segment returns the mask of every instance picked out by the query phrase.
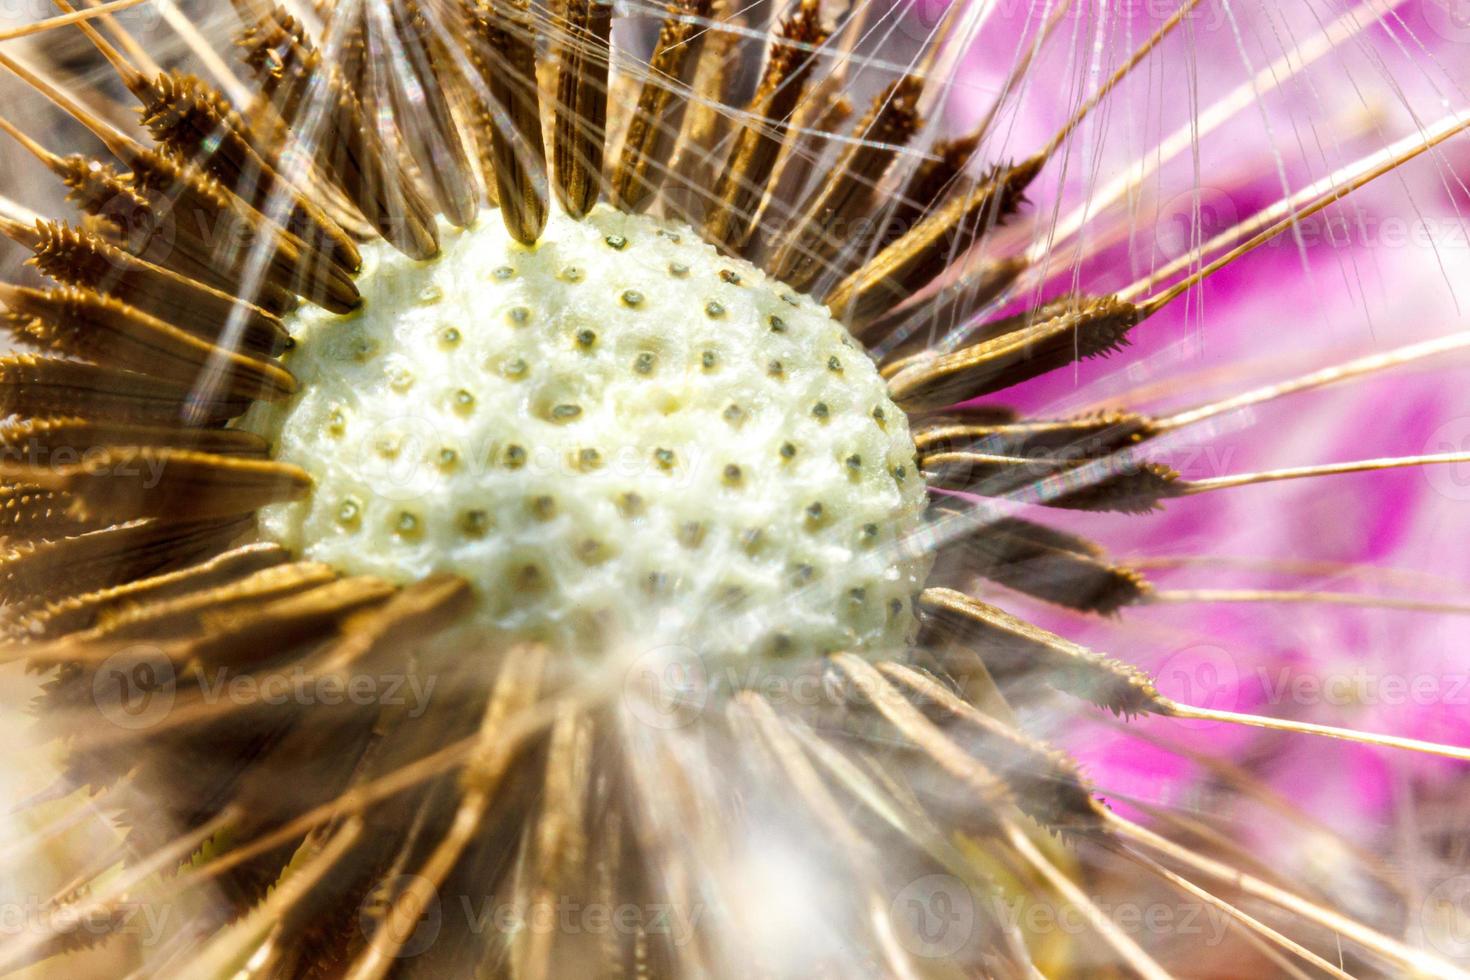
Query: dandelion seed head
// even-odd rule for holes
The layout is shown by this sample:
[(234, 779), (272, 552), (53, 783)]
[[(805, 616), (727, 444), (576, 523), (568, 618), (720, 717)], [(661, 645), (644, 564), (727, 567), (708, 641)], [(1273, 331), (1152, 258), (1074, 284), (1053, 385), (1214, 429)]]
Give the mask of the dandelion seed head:
[[(513, 243), (494, 211), (468, 232), (445, 235), (444, 254), (429, 263), (415, 262), (385, 246), (369, 246), (361, 310), (343, 316), (308, 307), (287, 319), (298, 342), (287, 362), (302, 386), (296, 399), (259, 410), (248, 423), (275, 446), (275, 457), (310, 472), (316, 489), (309, 499), (267, 507), (260, 518), (265, 536), (350, 574), (374, 574), (402, 583), (449, 571), (476, 583), (484, 625), (591, 653), (606, 640), (592, 630), (694, 632), (706, 653), (767, 650), (780, 631), (785, 653), (898, 649), (915, 636), (911, 603), (929, 571), (927, 557), (895, 558), (896, 543), (919, 527), (925, 502), (922, 484), (892, 477), (914, 467), (915, 444), (870, 360), (847, 357), (842, 374), (829, 368), (852, 339), (814, 300), (784, 301), (786, 290), (752, 265), (720, 255), (688, 227), (603, 207), (581, 222), (554, 214), (535, 250)], [(548, 582), (533, 594), (518, 588), (516, 570), (530, 562), (545, 570)], [(494, 530), (466, 533), (465, 513), (495, 515)], [(629, 493), (648, 501), (647, 511), (630, 520), (619, 507)], [(750, 527), (764, 528), (767, 545), (751, 551), (741, 540)], [(341, 520), (343, 499), (362, 501), (351, 522)], [(708, 350), (721, 353), (715, 370), (703, 367)], [(506, 464), (508, 446), (522, 447), (515, 466)], [(779, 308), (784, 331), (766, 327)], [(785, 365), (779, 376), (765, 370), (772, 359)], [(584, 268), (586, 275), (567, 279), (566, 267)], [(354, 356), (365, 341), (376, 356)], [(865, 602), (839, 601), (857, 590)], [(898, 424), (877, 425), (875, 411)], [(453, 328), (456, 344), (438, 342)], [(882, 527), (878, 541), (862, 529)]]

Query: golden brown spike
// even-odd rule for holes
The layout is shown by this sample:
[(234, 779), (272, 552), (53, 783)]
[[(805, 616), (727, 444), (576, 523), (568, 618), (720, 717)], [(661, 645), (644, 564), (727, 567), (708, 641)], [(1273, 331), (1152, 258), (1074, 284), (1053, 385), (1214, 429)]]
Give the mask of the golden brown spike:
[(881, 676), (873, 665), (851, 653), (832, 654), (831, 662), (847, 677), (860, 701), (871, 705), (910, 743), (940, 766), (945, 773), (961, 782), (981, 812), (973, 815), (988, 824), (994, 816), (991, 809), (1013, 802), (1007, 786), (987, 767), (965, 752), (941, 731), (907, 699), (899, 695)]
[(275, 160), (268, 161), (256, 147), (248, 126), (217, 91), (197, 77), (173, 72), (132, 88), (142, 105), (142, 120), (156, 141), (185, 159), (202, 163), (214, 176), (257, 210), (273, 214), (285, 203), (285, 228), (350, 272), (361, 268), (361, 254), (347, 233), (320, 208), (278, 174)]
[(369, 660), (378, 652), (393, 649), (395, 645), (436, 632), (451, 625), (461, 614), (469, 610), (475, 598), (473, 589), (466, 580), (449, 574), (436, 574), (420, 580), (398, 592), (384, 607), (349, 621), (343, 637), (330, 651), (323, 664), (323, 670), (338, 670)]
[(918, 223), (844, 280), (825, 299), (833, 314), (861, 328), (905, 300), (933, 280), (943, 269), (1016, 211), (1023, 202), (1025, 190), (1044, 164), (1044, 158), (1034, 157), (1017, 165), (995, 169), (966, 193), (956, 195), (920, 219)]
[[(793, 203), (801, 200), (813, 171), (836, 136), (845, 129), (853, 114), (852, 102), (843, 92), (845, 81), (839, 73), (834, 72), (817, 82), (808, 98), (797, 110), (776, 166), (765, 212), (773, 221), (788, 220), (794, 212)], [(767, 255), (782, 244), (779, 240), (766, 241), (764, 236), (753, 235), (742, 252), (745, 257)]]
[(97, 623), (90, 629), (67, 636), (62, 642), (42, 647), (28, 647), (25, 653), (30, 662), (65, 662), (105, 658), (112, 649), (135, 640), (152, 638), (164, 642), (196, 635), (202, 631), (205, 617), (248, 604), (273, 601), (330, 583), (340, 577), (329, 565), (319, 562), (271, 563), (225, 581), (206, 583), (197, 575), (187, 577), (191, 590), (168, 598), (151, 595), (143, 602), (133, 593), (125, 603), (117, 600), (124, 589), (108, 590), (113, 595), (109, 608), (97, 610)]
[(280, 545), (262, 542), (243, 546), (186, 569), (140, 579), (112, 588), (83, 593), (48, 602), (44, 607), (23, 617), (19, 627), (27, 637), (47, 639), (93, 627), (101, 618), (133, 607), (164, 603), (181, 595), (209, 589), (289, 560), (289, 553)]
[(920, 595), (919, 606), (927, 627), (949, 634), (974, 649), (1000, 684), (1046, 684), (1125, 716), (1147, 713), (1167, 713), (1167, 702), (1161, 699), (1147, 675), (1138, 669), (1085, 648), (1010, 615), (997, 608), (950, 589), (929, 587)]
[(82, 519), (73, 511), (74, 498), (68, 493), (41, 489), (31, 486), (0, 485), (0, 535), (13, 540), (29, 540), (78, 534), (110, 522)]
[(485, 199), (492, 208), (499, 208), (499, 195), (497, 182), (495, 178), (495, 160), (492, 135), (496, 125), (494, 111), (477, 98), (467, 103), (461, 111), (465, 124), (463, 136), (472, 147), (475, 163), (481, 176)]
[[(689, 102), (682, 128), (675, 143), (673, 160), (664, 171), (665, 177), (674, 176), (676, 183), (663, 193), (666, 210), (697, 228), (715, 205), (709, 190), (718, 174), (717, 146), (729, 127), (725, 108), (733, 103), (740, 72), (740, 46), (746, 22), (742, 15), (720, 20), (718, 26), (702, 30), (696, 37), (704, 41), (703, 50), (694, 67), (693, 97)], [(724, 4), (716, 4), (714, 10), (719, 11)]]
[(238, 347), (252, 353), (274, 356), (285, 350), (291, 340), (279, 318), (254, 305), (192, 279), (124, 252), (88, 231), (56, 222), (39, 221), (33, 226), (0, 218), (0, 231), (34, 252), (32, 261), (42, 273), (63, 284), (94, 289), (159, 318), (205, 340), (218, 344), (227, 323), (239, 331)]
[(918, 164), (898, 195), (885, 226), (889, 229), (899, 229), (900, 234), (916, 225), (960, 178), (977, 151), (981, 136), (978, 131), (964, 136), (938, 142), (931, 148), (931, 157)]
[(382, 603), (392, 597), (396, 590), (392, 583), (370, 576), (359, 576), (338, 580), (258, 606), (237, 610), (233, 609), (204, 614), (202, 635), (190, 643), (190, 654), (208, 663), (250, 661), (265, 651), (273, 653), (318, 638), (337, 627), (350, 614)]
[[(1156, 434), (1153, 421), (1133, 412), (1104, 412), (1067, 420), (976, 422), (943, 420), (920, 427), (915, 434), (920, 466), (937, 486), (969, 489), (993, 495), (1016, 491), (1039, 481), (1052, 480), (1052, 486), (1038, 486), (1047, 505), (1077, 509), (1146, 512), (1162, 499), (1188, 492), (1171, 470), (1161, 465), (1135, 460), (1126, 452)], [(1083, 468), (1091, 463), (1100, 467), (1096, 472)]]
[[(859, 331), (867, 343), (874, 345), (892, 338), (898, 339), (897, 351), (907, 351), (926, 343), (932, 336), (965, 326), (975, 316), (982, 313), (1009, 290), (1029, 265), (1023, 256), (998, 259), (982, 259), (958, 281), (912, 304), (906, 304), (870, 322)], [(910, 334), (905, 338), (895, 338), (898, 333), (907, 330)], [(847, 266), (840, 257), (834, 262), (838, 266)]]
[(767, 64), (758, 90), (746, 110), (760, 122), (743, 125), (715, 186), (713, 208), (704, 223), (704, 236), (710, 241), (729, 250), (740, 250), (753, 231), (756, 214), (763, 200), (776, 160), (783, 146), (784, 128), (802, 97), (817, 56), (807, 49), (819, 47), (828, 36), (821, 25), (819, 0), (802, 0), (797, 12), (783, 24), (771, 43)]
[(554, 110), (553, 161), (557, 198), (570, 216), (580, 218), (590, 211), (600, 195), (606, 134), (612, 5), (608, 0), (559, 0), (556, 6), (559, 29), (555, 47), (557, 62), (557, 100)]
[(210, 177), (186, 170), (162, 155), (142, 149), (126, 182), (112, 170), (84, 157), (69, 157), (64, 161), (73, 174), (67, 182), (78, 205), (102, 218), (116, 245), (154, 264), (167, 267), (278, 313), (293, 307), (297, 292), (336, 312), (348, 312), (359, 302), (355, 284), (344, 274), (323, 279), (300, 267), (300, 251), (295, 242), (283, 236), (265, 247), (270, 261), (249, 287), (245, 284), (251, 249), (262, 233), (269, 239), (278, 232)]
[(547, 215), (546, 158), (542, 129), (535, 48), (536, 34), (528, 0), (486, 0), (471, 11), (472, 54), (490, 94), (492, 123), (488, 137), (495, 184), (503, 218), (511, 236), (524, 245), (534, 244), (544, 227)]
[(131, 169), (134, 186), (169, 203), (168, 214), (185, 220), (173, 220), (170, 226), (177, 238), (175, 248), (196, 249), (212, 264), (223, 265), (238, 278), (247, 275), (258, 248), (265, 250), (264, 281), (337, 313), (351, 312), (361, 300), (350, 272), (309, 248), (300, 238), (272, 222), (223, 185), (197, 168), (184, 166), (166, 155), (128, 144), (119, 144), (112, 149)]
[(184, 230), (185, 247), (180, 247), (174, 229), (173, 208), (161, 211), (148, 199), (141, 196), (111, 167), (74, 154), (61, 161), (64, 171), (62, 178), (69, 189), (69, 198), (94, 220), (84, 222), (84, 230), (91, 231), (127, 253), (254, 304), (277, 316), (297, 306), (295, 295), (270, 281), (258, 280), (247, 289), (238, 269), (212, 262), (208, 249), (201, 249), (188, 230)]
[(931, 720), (948, 728), (953, 737), (1003, 779), (1020, 809), (1046, 829), (1065, 834), (1103, 833), (1103, 814), (1076, 762), (1067, 754), (981, 712), (930, 677), (904, 665), (883, 662), (875, 669), (918, 707)]
[(1014, 456), (1033, 456), (1045, 454), (1077, 460), (1094, 459), (1140, 443), (1155, 433), (1152, 420), (1136, 413), (1121, 411), (1104, 411), (1075, 418), (1058, 420), (1011, 420), (999, 422), (940, 421), (917, 428), (914, 437), (921, 464), (926, 455), (960, 449)]
[(34, 417), (75, 416), (152, 424), (176, 424), (190, 415), (199, 415), (201, 422), (222, 422), (245, 413), (252, 400), (222, 392), (202, 401), (193, 399), (189, 390), (173, 386), (148, 375), (73, 361), (27, 355), (0, 356), (0, 413)]
[(76, 498), (76, 513), (88, 520), (106, 516), (118, 521), (134, 516), (167, 517), (171, 519), (201, 520), (249, 513), (268, 503), (302, 498), (311, 488), (310, 476), (298, 467), (269, 460), (239, 458), (173, 448), (116, 446), (91, 453), (85, 461), (71, 466), (35, 466), (0, 463), (0, 473), (9, 479), (72, 493)]
[[(1186, 0), (1078, 109), (1045, 146), (1026, 161), (1012, 167), (998, 167), (975, 189), (950, 201), (917, 225), (842, 282), (828, 301), (834, 312), (843, 311), (859, 329), (884, 309), (890, 309), (934, 278), (957, 255), (1009, 215), (1021, 203), (1027, 187), (1047, 161), (1103, 101), (1185, 17), (1199, 0)], [(979, 142), (989, 124), (987, 119), (973, 135), (950, 149), (960, 152), (959, 167)], [(949, 164), (943, 161), (926, 179), (941, 175)], [(923, 199), (911, 202), (922, 208)]]
[(673, 153), (689, 100), (682, 90), (692, 84), (709, 31), (694, 21), (709, 16), (711, 0), (675, 0), (669, 6), (648, 66), (649, 77), (642, 83), (636, 107), (632, 112), (612, 182), (613, 201), (623, 210), (638, 211), (662, 182)]
[(237, 397), (281, 398), (296, 391), (295, 379), (276, 363), (245, 354), (228, 351), (114, 299), (70, 286), (44, 291), (0, 283), (0, 302), (5, 305), (12, 330), (18, 338), (48, 349), (151, 375), (187, 387), (195, 383), (205, 369), (219, 368), (225, 376), (224, 390)]
[(197, 252), (209, 263), (222, 263), (238, 274), (247, 268), (257, 245), (267, 259), (263, 273), (265, 281), (300, 294), (336, 312), (348, 312), (358, 303), (358, 293), (350, 275), (325, 260), (315, 262), (301, 239), (275, 225), (209, 175), (160, 152), (143, 147), (90, 112), (48, 78), (0, 52), (0, 63), (92, 131), (132, 172), (130, 182), (141, 195), (170, 201), (167, 212), (183, 220), (172, 221), (173, 247)]
[(1111, 353), (1127, 343), (1127, 334), (1140, 318), (1136, 306), (1111, 296), (1072, 302), (1068, 310), (1039, 323), (946, 354), (918, 356), (888, 369), (890, 394), (907, 412), (932, 410), (1004, 389), (1072, 362)]
[(36, 465), (64, 463), (79, 460), (93, 447), (127, 445), (193, 449), (225, 455), (263, 456), (268, 452), (268, 442), (253, 433), (239, 429), (193, 428), (139, 425), (111, 420), (90, 420), (78, 418), (23, 419), (0, 427), (0, 463), (14, 460), (29, 461)]
[(479, 194), (472, 168), (459, 133), (448, 95), (452, 72), (435, 43), (435, 31), (448, 29), (431, 23), (420, 0), (408, 0), (393, 5), (371, 4), (369, 16), (381, 16), (391, 21), (384, 33), (395, 46), (389, 53), (395, 66), (388, 72), (395, 124), (404, 139), (408, 155), (417, 165), (440, 211), (455, 227), (469, 227), (477, 215)]
[[(1037, 307), (988, 321), (966, 331), (965, 336), (971, 345), (1009, 335), (1075, 312), (1093, 300), (1068, 294)], [(891, 353), (882, 363), (880, 370), (885, 378), (891, 378), (902, 370), (933, 357), (933, 351), (912, 341)], [(899, 317), (905, 311), (899, 310), (892, 317)]]
[(854, 238), (854, 226), (870, 209), (878, 181), (891, 164), (899, 148), (916, 132), (920, 124), (916, 105), (924, 84), (918, 76), (908, 75), (881, 91), (866, 116), (854, 129), (858, 141), (847, 145), (832, 167), (833, 178), (824, 182), (801, 207), (794, 220), (789, 224), (785, 241), (766, 267), (770, 274), (802, 292), (827, 270), (830, 259)]
[(7, 119), (0, 118), (0, 128), (24, 149), (70, 186), (74, 165), (68, 163), (61, 157), (49, 151), (37, 141)]
[(376, 129), (335, 66), (324, 65), (321, 51), (314, 48), (295, 19), (278, 9), (246, 30), (240, 42), (246, 51), (245, 62), (251, 67), (272, 107), (287, 124), (295, 122), (305, 111), (321, 117), (313, 135), (317, 144), (305, 148), (378, 232), (394, 246), (414, 258), (424, 260), (438, 254), (439, 244), (433, 214), (389, 147), (384, 145)]
[(1020, 518), (967, 513), (947, 504), (933, 509), (932, 514), (939, 522), (938, 560), (929, 581), (936, 585), (947, 584), (961, 590), (971, 587), (977, 575), (1040, 599), (1076, 610), (1111, 615), (1124, 606), (1148, 600), (1152, 590), (1140, 572), (1106, 560), (1095, 545), (1067, 540), (1072, 537)]
[[(139, 192), (110, 165), (78, 155), (60, 157), (52, 154), (6, 120), (0, 118), (0, 127), (58, 176), (68, 189), (68, 199), (96, 220), (91, 222), (97, 235), (107, 237), (112, 244), (132, 254), (233, 295), (240, 295), (238, 277), (216, 267), (206, 252), (190, 248), (177, 248), (168, 218), (156, 212), (151, 201)], [(273, 315), (292, 307), (295, 298), (275, 285), (261, 282), (251, 299)]]
[(1029, 458), (960, 451), (932, 454), (923, 465), (923, 475), (930, 486), (998, 497), (1008, 496), (1057, 508), (1142, 514), (1157, 509), (1161, 500), (1189, 493), (1192, 485), (1179, 480), (1176, 472), (1163, 464), (1136, 461), (1125, 457), (1101, 459), (1091, 463), (1063, 459)]
[(68, 538), (16, 546), (0, 555), (0, 597), (10, 603), (36, 596), (52, 596), (116, 585), (169, 567), (182, 565), (220, 548), (250, 525), (249, 517), (188, 523), (140, 520)]

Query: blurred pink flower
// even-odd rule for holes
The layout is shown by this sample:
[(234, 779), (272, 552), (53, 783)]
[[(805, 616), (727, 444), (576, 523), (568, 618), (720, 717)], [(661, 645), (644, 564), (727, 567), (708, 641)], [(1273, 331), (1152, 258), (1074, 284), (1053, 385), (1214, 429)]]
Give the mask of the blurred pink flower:
[[(1095, 294), (1119, 288), (1283, 197), (1432, 120), (1446, 105), (1465, 101), (1470, 30), (1457, 34), (1433, 4), (1341, 4), (1246, 11), (1217, 5), (1164, 47), (1160, 68), (1135, 79), (1145, 94), (1107, 120), (1099, 159), (1074, 158), (1066, 175), (1043, 174), (1075, 204), (1125, 171), (1181, 121), (1163, 118), (1183, 85), (1193, 87), (1202, 115), (1220, 97), (1349, 10), (1394, 9), (1298, 75), (1277, 79), (1238, 113), (1089, 225), (1102, 247), (1078, 263), (1071, 243), (1054, 253), (1050, 282), (1011, 300), (1012, 309), (1076, 288)], [(1461, 213), (1470, 200), (1458, 178), (1470, 156), (1460, 140), (1415, 162), (1230, 266), (1135, 330), (1128, 354), (1045, 376), (1002, 399), (1031, 413), (1055, 417), (1105, 405), (1163, 411), (1186, 408), (1358, 356), (1465, 329), (1470, 249)], [(1470, 661), (1463, 652), (1462, 617), (1323, 603), (1198, 603), (1126, 608), (1118, 621), (1090, 619), (1003, 597), (1061, 633), (1156, 672), (1161, 692), (1189, 703), (1470, 746)], [(1320, 590), (1460, 601), (1470, 596), (1470, 481), (1463, 466), (1401, 470), (1261, 485), (1172, 501), (1149, 517), (1044, 514), (1100, 539), (1123, 561), (1176, 556), (1203, 560), (1148, 569), (1157, 588)], [(1129, 729), (1169, 736), (1154, 745), (1080, 708), (1103, 724), (1057, 726), (1104, 793), (1120, 808), (1133, 799), (1183, 811), (1207, 804), (1216, 816), (1236, 817), (1267, 845), (1272, 823), (1251, 822), (1259, 803), (1238, 792), (1222, 792), (1217, 776), (1163, 744), (1249, 765), (1296, 805), (1352, 840), (1367, 844), (1395, 833), (1394, 820), (1418, 786), (1464, 786), (1463, 768), (1425, 756), (1219, 724), (1140, 718)], [(1187, 430), (1152, 455), (1192, 480), (1282, 467), (1470, 448), (1470, 395), (1460, 361), (1452, 355), (1343, 386), (1294, 396)], [(1024, 108), (997, 116), (995, 160), (1024, 155), (1066, 119), (1080, 93), (1032, 84), (1022, 95)], [(1113, 4), (1107, 56), (1100, 60), (1100, 78), (1159, 21), (1141, 16), (1144, 4)], [(964, 122), (980, 118), (1004, 80), (977, 60), (967, 77), (978, 94), (952, 111)], [(1038, 61), (1038, 78), (1075, 78), (1076, 45), (1056, 43)], [(1026, 239), (1044, 234), (1058, 215), (1035, 212)], [(1017, 38), (1032, 36), (1040, 15), (1008, 23)]]

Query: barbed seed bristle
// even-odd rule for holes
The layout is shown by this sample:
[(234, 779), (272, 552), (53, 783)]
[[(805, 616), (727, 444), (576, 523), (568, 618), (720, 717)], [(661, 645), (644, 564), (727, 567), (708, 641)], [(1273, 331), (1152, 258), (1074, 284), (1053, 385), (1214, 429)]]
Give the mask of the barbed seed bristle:
[(0, 218), (0, 231), (34, 252), (31, 262), (45, 275), (65, 285), (93, 289), (139, 309), (207, 341), (216, 342), (227, 324), (238, 323), (240, 347), (251, 353), (272, 356), (284, 351), (290, 339), (279, 317), (196, 280), (131, 255), (86, 230), (55, 222), (38, 222), (33, 226)]
[(155, 140), (184, 159), (201, 163), (216, 178), (258, 211), (275, 210), (285, 204), (285, 227), (316, 251), (324, 252), (329, 259), (351, 273), (361, 269), (361, 254), (349, 235), (310, 198), (286, 181), (276, 169), (280, 164), (277, 154), (257, 147), (258, 137), (218, 91), (195, 76), (172, 72), (131, 87), (141, 104), (141, 120)]
[(416, 258), (426, 259), (438, 254), (439, 244), (433, 216), (414, 183), (404, 172), (393, 148), (383, 145), (376, 127), (369, 124), (363, 109), (335, 66), (324, 65), (322, 52), (314, 47), (297, 21), (277, 7), (272, 13), (247, 27), (239, 42), (245, 53), (245, 63), (254, 71), (264, 98), (287, 127), (299, 122), (304, 112), (319, 120), (310, 151), (316, 164), (328, 172), (369, 223), (397, 248)]
[(803, 0), (796, 11), (772, 38), (760, 86), (746, 110), (761, 122), (742, 125), (714, 187), (712, 211), (704, 217), (703, 232), (706, 239), (732, 251), (739, 251), (747, 242), (771, 177), (773, 166), (782, 146), (781, 133), (802, 97), (817, 56), (806, 49), (818, 49), (828, 35), (821, 26), (818, 0)]
[(66, 286), (46, 291), (0, 284), (0, 304), (4, 304), (10, 331), (20, 340), (51, 350), (155, 376), (185, 389), (207, 371), (219, 371), (224, 377), (224, 389), (237, 397), (281, 398), (294, 392), (297, 384), (288, 372), (270, 360), (221, 348), (117, 300), (89, 290)]
[(188, 389), (173, 386), (147, 374), (121, 370), (78, 361), (31, 355), (9, 355), (0, 357), (0, 411), (24, 417), (79, 416), (90, 419), (106, 419), (151, 424), (176, 424), (193, 412), (204, 422), (222, 422), (243, 414), (251, 404), (248, 398), (223, 393), (204, 399), (193, 399)]
[(1023, 203), (1025, 191), (1046, 161), (1033, 157), (1016, 165), (996, 167), (969, 191), (953, 197), (926, 214), (917, 224), (837, 285), (824, 299), (834, 314), (860, 330), (883, 313), (901, 303), (937, 277), (948, 264), (1013, 215)]
[(149, 519), (133, 521), (71, 537), (14, 545), (0, 555), (0, 596), (8, 603), (53, 596), (64, 590), (68, 595), (140, 576), (213, 553), (242, 531), (250, 523), (250, 517), (234, 517), (198, 522), (178, 522)]
[(1148, 713), (1165, 714), (1167, 702), (1161, 699), (1147, 675), (1140, 670), (1087, 649), (1008, 614), (1000, 609), (950, 589), (929, 587), (921, 595), (919, 603), (930, 627), (952, 636), (973, 648), (1000, 685), (1044, 683), (1126, 717)]
[(519, 243), (533, 245), (545, 226), (547, 211), (547, 171), (536, 67), (536, 32), (529, 4), (524, 0), (479, 0), (471, 12), (471, 55), (491, 96), (488, 141), (498, 199), (507, 230)]
[(965, 591), (976, 576), (1068, 608), (1107, 615), (1149, 598), (1151, 588), (1141, 573), (1108, 560), (1096, 544), (1018, 517), (973, 517), (950, 504), (932, 507), (932, 518), (937, 522), (938, 560), (929, 582)]
[(909, 412), (930, 410), (993, 393), (1075, 361), (1110, 354), (1127, 344), (1127, 334), (1140, 318), (1136, 306), (1112, 297), (1076, 301), (1069, 308), (1033, 325), (1021, 327), (950, 353), (919, 355), (902, 364), (885, 367), (893, 399)]
[(612, 55), (609, 43), (613, 8), (610, 0), (558, 0), (559, 33), (553, 54), (557, 67), (557, 96), (554, 108), (553, 168), (558, 199), (567, 213), (576, 219), (587, 215), (602, 191), (602, 170), (606, 139), (609, 77)]
[(783, 233), (786, 241), (767, 263), (768, 272), (798, 290), (806, 290), (817, 278), (827, 272), (832, 258), (848, 243), (852, 227), (871, 210), (875, 200), (877, 184), (897, 154), (922, 125), (916, 106), (924, 84), (918, 76), (906, 75), (877, 94), (867, 115), (854, 128), (858, 141), (848, 145), (833, 164), (834, 179), (821, 184), (802, 205)]
[(709, 15), (711, 0), (677, 0), (669, 5), (647, 68), (650, 77), (640, 86), (636, 107), (631, 111), (618, 162), (611, 183), (613, 201), (620, 209), (637, 212), (664, 181), (683, 122), (688, 100), (683, 90), (692, 85), (708, 32), (699, 26), (698, 20)]
[(87, 592), (82, 592), (47, 602), (38, 609), (24, 613), (17, 625), (19, 639), (42, 641), (90, 629), (105, 619), (138, 611), (136, 615), (186, 594), (210, 589), (244, 577), (264, 568), (285, 563), (290, 557), (287, 549), (272, 543), (253, 543), (229, 550), (195, 565), (177, 571), (136, 579), (123, 585)]

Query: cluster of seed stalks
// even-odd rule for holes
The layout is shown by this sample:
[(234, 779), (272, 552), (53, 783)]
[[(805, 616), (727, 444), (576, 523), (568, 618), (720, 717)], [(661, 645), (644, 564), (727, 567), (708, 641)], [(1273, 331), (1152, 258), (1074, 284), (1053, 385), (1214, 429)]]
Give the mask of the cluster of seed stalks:
[[(65, 748), (65, 776), (50, 795), (118, 814), (126, 834), (116, 853), (89, 860), (51, 901), (78, 922), (121, 921), (127, 905), (164, 893), (197, 912), (149, 955), (148, 969), (197, 976), (433, 976), (1036, 975), (1025, 935), (987, 914), (944, 959), (924, 959), (894, 921), (893, 895), (907, 882), (943, 872), (980, 895), (1017, 881), (1064, 902), (1087, 903), (1075, 862), (1101, 860), (1226, 914), (1246, 943), (1283, 973), (1460, 976), (1452, 965), (1334, 910), (1334, 902), (1168, 839), (1106, 809), (1073, 760), (1025, 731), (1012, 710), (1069, 695), (1120, 716), (1156, 715), (1275, 727), (1470, 760), (1466, 749), (1193, 707), (1163, 697), (1142, 670), (1029, 624), (967, 593), (982, 579), (1073, 610), (1104, 615), (1169, 597), (1085, 538), (1049, 527), (1014, 505), (1143, 513), (1171, 498), (1258, 481), (1463, 459), (1463, 453), (1187, 481), (1144, 455), (1153, 442), (1202, 419), (1465, 347), (1458, 337), (1382, 354), (1165, 419), (1125, 410), (1039, 420), (975, 399), (1127, 345), (1129, 333), (1216, 269), (1470, 125), (1456, 114), (1335, 174), (1120, 294), (1068, 295), (1001, 319), (989, 312), (1024, 291), (1042, 253), (968, 259), (992, 231), (1019, 213), (1038, 175), (1117, 86), (1198, 4), (1186, 0), (1034, 155), (1013, 163), (978, 160), (989, 123), (950, 141), (931, 138), (946, 43), (973, 11), (956, 3), (915, 65), (854, 114), (846, 78), (869, 12), (803, 0), (762, 34), (716, 0), (673, 0), (646, 61), (610, 43), (615, 9), (599, 0), (362, 0), (293, 9), (243, 0), (236, 68), (182, 26), (218, 80), (163, 70), (110, 16), (135, 0), (75, 10), (61, 0), (57, 18), (20, 32), (84, 30), (140, 105), (141, 132), (114, 127), (40, 66), (0, 46), (0, 63), (89, 129), (111, 156), (63, 155), (0, 118), (0, 126), (63, 182), (82, 217), (70, 225), (8, 206), (0, 226), (55, 286), (0, 285), (10, 332), (37, 352), (0, 357), (3, 469), (0, 587), (12, 642), (5, 657), (49, 674), (39, 713)], [(317, 479), (240, 419), (258, 402), (289, 403), (300, 387), (289, 366), (303, 304), (358, 318), (365, 257), (390, 247), (431, 269), (448, 235), (477, 234), (494, 221), (529, 255), (558, 213), (581, 222), (610, 207), (698, 238), (764, 275), (773, 294), (805, 293), (872, 351), (890, 402), (908, 416), (917, 475), (935, 492), (913, 525), (884, 530), (894, 563), (933, 559), (933, 573), (905, 601), (916, 629), (901, 649), (824, 650), (768, 669), (824, 677), (820, 705), (782, 705), (752, 689), (716, 692), (692, 724), (663, 728), (634, 718), (616, 650), (570, 652), (530, 638), (467, 632), (486, 587), (442, 571), (408, 583), (348, 571), (256, 534), (257, 510), (312, 498)], [(705, 909), (704, 925), (685, 943), (640, 925), (620, 934), (478, 933), (446, 915), (423, 944), (425, 912), (445, 895), (482, 895), (522, 906), (559, 901)], [(438, 695), (422, 715), (381, 704), (210, 703), (180, 681), (222, 672), (231, 677), (294, 671), (314, 679), (410, 672), (438, 679)], [(752, 885), (751, 865), (789, 851), (823, 871), (811, 898), (837, 942), (804, 950), (763, 946), (769, 886)], [(180, 696), (158, 723), (129, 730), (106, 721), (129, 695), (102, 682), (119, 657), (163, 671)], [(12, 968), (104, 940), (106, 930), (60, 928), (0, 939), (0, 963)], [(1125, 973), (1168, 976), (1149, 950), (1099, 915), (1095, 938)], [(759, 85), (741, 100), (736, 66), (762, 48)], [(603, 261), (632, 263), (638, 251), (608, 239)], [(931, 324), (969, 325), (932, 343)]]

